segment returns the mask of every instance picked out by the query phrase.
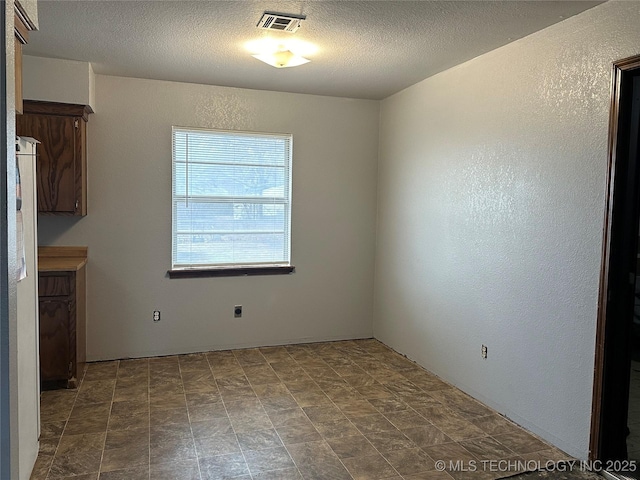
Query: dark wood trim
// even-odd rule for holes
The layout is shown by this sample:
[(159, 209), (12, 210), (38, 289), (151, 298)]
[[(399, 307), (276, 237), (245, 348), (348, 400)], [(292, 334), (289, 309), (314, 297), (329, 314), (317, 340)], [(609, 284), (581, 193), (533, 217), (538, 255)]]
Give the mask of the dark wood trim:
[(611, 93), (611, 101), (608, 136), (608, 163), (606, 181), (606, 201), (603, 231), (602, 254), (596, 330), (594, 377), (589, 454), (591, 460), (600, 459), (600, 448), (599, 444), (601, 431), (602, 407), (604, 375), (605, 344), (608, 302), (609, 280), (609, 267), (611, 255), (611, 239), (613, 212), (613, 201), (618, 134), (618, 128), (620, 104), (620, 95), (622, 76), (626, 71), (640, 68), (640, 56), (633, 56), (614, 62), (612, 68)]
[(283, 275), (290, 274), (295, 272), (295, 266), (262, 266), (248, 267), (221, 267), (193, 269), (169, 270), (168, 275), (170, 279), (181, 278), (194, 278), (217, 277), (242, 276), (275, 275)]
[(35, 114), (61, 116), (81, 117), (87, 123), (89, 114), (94, 113), (92, 109), (89, 105), (73, 104), (41, 101), (29, 100), (24, 100), (24, 114)]

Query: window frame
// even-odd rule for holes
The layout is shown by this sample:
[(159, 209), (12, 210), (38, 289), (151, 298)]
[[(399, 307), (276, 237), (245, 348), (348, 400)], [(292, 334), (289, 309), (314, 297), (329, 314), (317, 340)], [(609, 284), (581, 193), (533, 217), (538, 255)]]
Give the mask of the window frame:
[[(277, 275), (295, 273), (295, 268), (291, 262), (292, 250), (291, 252), (292, 234), (291, 230), (292, 196), (293, 137), (290, 133), (260, 132), (198, 127), (186, 127), (173, 125), (171, 132), (171, 262), (171, 267), (167, 272), (168, 278), (186, 278), (232, 276)], [(288, 156), (285, 167), (289, 177), (284, 180), (288, 183), (288, 195), (282, 204), (287, 211), (285, 229), (284, 231), (288, 254), (288, 262), (262, 262), (235, 264), (215, 264), (180, 266), (176, 267), (174, 261), (175, 243), (177, 239), (177, 218), (175, 214), (176, 198), (175, 137), (176, 131), (226, 134), (233, 136), (286, 138), (288, 142)], [(189, 198), (188, 192), (184, 197)], [(208, 198), (216, 198), (212, 196)]]

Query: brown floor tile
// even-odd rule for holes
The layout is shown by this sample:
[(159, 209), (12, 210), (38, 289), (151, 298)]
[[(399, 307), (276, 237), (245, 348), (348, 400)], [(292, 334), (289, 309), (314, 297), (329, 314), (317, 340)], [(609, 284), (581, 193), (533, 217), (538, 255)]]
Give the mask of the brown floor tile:
[(77, 475), (62, 477), (49, 477), (50, 480), (97, 480), (99, 475), (97, 471), (93, 473), (87, 474)]
[(311, 423), (303, 424), (298, 425), (277, 427), (276, 429), (283, 443), (288, 446), (293, 444), (306, 443), (321, 440), (322, 438), (315, 428)]
[(179, 436), (169, 437), (164, 438), (160, 441), (152, 440), (150, 446), (150, 460), (151, 464), (164, 463), (168, 463), (189, 458), (196, 458), (196, 452), (194, 442), (192, 438)]
[(150, 443), (159, 443), (163, 441), (167, 438), (182, 437), (192, 438), (192, 426), (188, 425), (180, 425), (171, 424), (167, 425), (163, 425), (151, 426), (149, 429), (149, 435)]
[(436, 462), (439, 460), (447, 462), (447, 466), (452, 461), (458, 461), (466, 463), (471, 461), (475, 461), (475, 457), (460, 445), (456, 443), (448, 443), (444, 444), (441, 444), (423, 447), (423, 450)]
[(102, 449), (96, 449), (98, 450), (79, 451), (63, 454), (58, 454), (54, 457), (49, 474), (49, 478), (53, 478), (79, 475), (89, 473), (98, 472), (102, 455)]
[(226, 418), (216, 418), (201, 422), (194, 422), (191, 424), (191, 428), (194, 438), (201, 438), (234, 433), (230, 420)]
[(443, 471), (431, 471), (412, 475), (404, 476), (404, 480), (452, 480), (453, 478), (447, 473)]
[(41, 438), (39, 442), (39, 450), (38, 455), (49, 456), (53, 456), (56, 452), (59, 442), (59, 438)]
[(202, 480), (221, 480), (249, 475), (249, 470), (242, 454), (231, 454), (229, 455), (224, 455), (199, 459), (200, 468)]
[(392, 424), (381, 414), (374, 414), (365, 416), (351, 417), (350, 419), (353, 424), (364, 434), (375, 432), (383, 431), (396, 430), (396, 427)]
[(373, 405), (364, 399), (363, 400), (354, 402), (350, 401), (347, 403), (342, 403), (338, 400), (333, 400), (336, 404), (345, 415), (350, 418), (361, 416), (379, 414), (379, 413)]
[(57, 438), (61, 436), (67, 421), (57, 421), (55, 422), (51, 422), (41, 423), (41, 432), (40, 439), (51, 438)]
[(384, 453), (382, 454), (390, 464), (402, 475), (410, 475), (434, 470), (435, 466), (434, 462), (425, 452), (418, 448), (408, 449), (396, 450)]
[(397, 398), (393, 397), (389, 398), (371, 399), (367, 401), (376, 408), (379, 412), (383, 414), (392, 413), (397, 413), (408, 410), (409, 406)]
[(146, 445), (139, 445), (133, 446), (129, 446), (104, 450), (100, 470), (102, 472), (106, 472), (125, 469), (129, 468), (149, 465), (149, 447)]
[(148, 390), (148, 386), (144, 385), (140, 385), (129, 387), (118, 387), (116, 383), (116, 386), (113, 397), (113, 401), (117, 402), (131, 400), (135, 401), (148, 402), (149, 396)]
[(433, 392), (430, 392), (429, 395), (442, 403), (461, 415), (466, 418), (475, 418), (492, 414), (494, 413), (492, 410), (485, 406), (458, 390), (452, 388)]
[(353, 435), (355, 436), (339, 437), (331, 439), (327, 439), (327, 442), (338, 457), (342, 459), (346, 458), (357, 457), (368, 455), (372, 455), (378, 452), (376, 450), (372, 444), (362, 435)]
[(235, 453), (240, 453), (240, 448), (235, 434), (231, 433), (232, 434), (220, 434), (209, 437), (201, 437), (195, 439), (197, 457), (202, 458)]
[(264, 430), (247, 433), (240, 433), (237, 435), (239, 444), (243, 451), (260, 450), (269, 448), (282, 447), (283, 445), (275, 429), (267, 429), (269, 430)]
[(211, 420), (219, 418), (229, 418), (223, 403), (216, 403), (214, 404), (207, 404), (189, 407), (188, 410), (189, 418), (191, 422), (199, 422)]
[(42, 426), (41, 448), (32, 480), (46, 480), (69, 478), (76, 480), (96, 480), (102, 463), (100, 480), (200, 480), (232, 478), (239, 480), (314, 480), (376, 478), (415, 480), (488, 480), (496, 477), (494, 472), (435, 471), (435, 460), (476, 461), (495, 458), (558, 459), (566, 457), (485, 406), (373, 339), (194, 354), (90, 364), (78, 390), (43, 391), (41, 398)]
[(355, 480), (373, 480), (389, 478), (397, 474), (395, 470), (380, 454), (344, 459), (343, 462), (348, 471), (349, 471)]
[(292, 394), (296, 401), (301, 407), (318, 406), (328, 406), (333, 405), (332, 400), (328, 397), (320, 390), (319, 393), (315, 391), (308, 392), (304, 392), (296, 393)]
[(31, 474), (30, 480), (45, 480), (49, 472), (49, 470), (53, 460), (53, 457), (46, 455), (39, 455), (37, 458)]
[(149, 401), (151, 407), (164, 408), (178, 408), (186, 406), (186, 399), (184, 393), (181, 392), (177, 393), (162, 393), (164, 392), (156, 393), (150, 390)]
[(246, 414), (235, 417), (230, 417), (231, 422), (235, 432), (239, 434), (272, 428), (274, 426), (266, 413), (257, 413), (255, 414)]
[(221, 404), (222, 400), (220, 394), (217, 392), (208, 392), (204, 393), (200, 392), (185, 392), (187, 407), (190, 408), (194, 407), (210, 405), (215, 404)]
[(286, 469), (259, 473), (252, 476), (254, 480), (303, 480), (297, 468), (290, 468)]
[(149, 445), (149, 430), (145, 428), (140, 429), (122, 430), (112, 430), (107, 432), (106, 438), (105, 449), (122, 448), (126, 447), (147, 446)]
[(145, 413), (136, 413), (132, 412), (130, 413), (126, 413), (112, 414), (109, 419), (108, 430), (125, 430), (145, 428), (149, 428), (149, 415)]
[(496, 440), (490, 437), (483, 437), (470, 440), (462, 441), (460, 443), (464, 448), (470, 452), (477, 458), (481, 460), (501, 460), (514, 455), (512, 451)]
[(287, 394), (280, 396), (261, 398), (260, 399), (265, 410), (269, 414), (280, 411), (299, 407), (296, 401), (291, 395), (287, 393)]
[(329, 405), (325, 406), (314, 406), (302, 407), (307, 416), (314, 424), (319, 423), (324, 423), (334, 421), (347, 421), (347, 420), (343, 413), (334, 405)]
[(232, 401), (225, 401), (224, 404), (227, 411), (230, 417), (243, 415), (248, 414), (253, 414), (257, 413), (261, 414), (265, 413), (265, 412), (260, 401), (257, 397), (251, 397)]
[(308, 418), (302, 409), (298, 407), (286, 410), (278, 411), (274, 413), (269, 413), (268, 415), (272, 423), (276, 427), (298, 425), (303, 424), (307, 424), (310, 422)]
[(184, 459), (169, 463), (152, 464), (150, 467), (150, 480), (200, 480), (200, 472), (197, 459)]
[(433, 418), (432, 423), (447, 435), (455, 441), (458, 441), (475, 438), (486, 436), (484, 432), (472, 423), (465, 419), (454, 414), (444, 418)]
[(520, 430), (517, 426), (502, 416), (495, 414), (486, 416), (479, 417), (469, 420), (489, 436), (511, 433)]
[(289, 391), (284, 384), (277, 382), (279, 383), (257, 384), (253, 384), (253, 389), (256, 394), (261, 400), (267, 398), (280, 397), (289, 395)]
[(353, 480), (351, 476), (337, 456), (325, 442), (312, 442), (288, 446), (287, 448), (291, 456), (305, 480)]
[(450, 438), (437, 428), (434, 426), (425, 426), (402, 430), (404, 434), (415, 443), (418, 447), (423, 448), (434, 445), (452, 442), (452, 439)]
[(384, 413), (385, 417), (394, 425), (399, 429), (404, 429), (430, 425), (431, 423), (422, 416), (413, 410), (406, 410), (393, 413)]
[(379, 452), (383, 453), (391, 451), (416, 448), (416, 444), (400, 431), (396, 430), (391, 431), (373, 432), (365, 435), (367, 438)]
[(518, 454), (523, 454), (535, 452), (548, 449), (548, 445), (547, 445), (523, 430), (500, 435), (495, 435), (494, 438), (509, 449)]
[(335, 421), (319, 423), (314, 425), (322, 437), (326, 439), (357, 435), (361, 432), (348, 420), (335, 420)]
[(115, 379), (118, 369), (119, 361), (108, 361), (104, 362), (95, 362), (86, 364), (86, 370), (82, 381), (84, 381)]
[(150, 425), (156, 425), (181, 424), (189, 424), (189, 418), (186, 407), (178, 407), (180, 408), (162, 409), (152, 408), (150, 412)]
[(246, 462), (251, 474), (255, 474), (268, 471), (286, 469), (296, 467), (287, 451), (284, 447), (276, 447), (260, 450), (253, 450), (244, 452), (244, 455)]
[(78, 391), (76, 401), (76, 405), (88, 403), (92, 404), (112, 401), (116, 382), (115, 378), (108, 380), (103, 380), (83, 381)]

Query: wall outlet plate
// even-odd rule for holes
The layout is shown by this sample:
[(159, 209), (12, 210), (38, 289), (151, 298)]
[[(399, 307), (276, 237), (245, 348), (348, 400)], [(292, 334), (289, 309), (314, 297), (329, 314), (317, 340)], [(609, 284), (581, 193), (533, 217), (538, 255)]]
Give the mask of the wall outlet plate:
[(155, 322), (159, 322), (161, 317), (160, 316), (160, 311), (158, 310), (154, 310), (153, 313), (153, 321)]
[(242, 309), (243, 309), (242, 305), (235, 305), (234, 308), (234, 317), (237, 318), (241, 318), (242, 316)]

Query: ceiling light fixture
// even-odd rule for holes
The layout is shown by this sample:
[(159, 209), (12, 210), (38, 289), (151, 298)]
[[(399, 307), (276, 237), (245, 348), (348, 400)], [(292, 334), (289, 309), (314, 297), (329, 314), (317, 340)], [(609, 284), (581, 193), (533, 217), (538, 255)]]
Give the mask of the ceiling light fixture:
[(284, 47), (275, 52), (263, 54), (257, 54), (251, 55), (255, 58), (274, 67), (279, 68), (295, 67), (310, 62), (310, 60), (294, 53)]
[(246, 43), (246, 48), (251, 52), (253, 57), (276, 68), (285, 68), (299, 66), (311, 61), (303, 55), (313, 54), (318, 49), (313, 45), (299, 40), (287, 39), (262, 38), (262, 39)]

